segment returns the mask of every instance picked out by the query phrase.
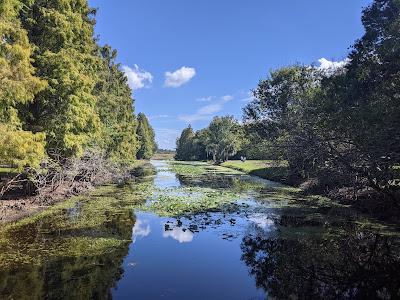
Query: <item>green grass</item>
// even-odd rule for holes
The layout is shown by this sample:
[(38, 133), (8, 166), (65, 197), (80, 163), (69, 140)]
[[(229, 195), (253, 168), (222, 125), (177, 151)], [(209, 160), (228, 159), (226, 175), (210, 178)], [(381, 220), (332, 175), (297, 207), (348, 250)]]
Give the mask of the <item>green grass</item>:
[(241, 171), (248, 174), (257, 176), (266, 179), (286, 183), (288, 182), (288, 165), (286, 161), (261, 160), (249, 160), (245, 162), (238, 160), (228, 161), (222, 164), (222, 166), (233, 169)]

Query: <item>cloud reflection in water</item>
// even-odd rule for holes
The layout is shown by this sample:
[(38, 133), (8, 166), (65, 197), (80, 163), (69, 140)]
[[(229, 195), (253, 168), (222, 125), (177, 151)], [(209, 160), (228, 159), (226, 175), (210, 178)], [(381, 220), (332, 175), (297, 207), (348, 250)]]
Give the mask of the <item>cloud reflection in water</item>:
[(132, 230), (132, 242), (135, 243), (137, 238), (142, 238), (147, 236), (151, 233), (151, 229), (149, 223), (148, 225), (148, 221), (138, 220), (137, 220)]
[(171, 230), (165, 230), (164, 228), (163, 237), (166, 238), (170, 237), (176, 240), (180, 243), (187, 243), (192, 241), (193, 239), (193, 233), (189, 230), (180, 228), (182, 227), (175, 227)]

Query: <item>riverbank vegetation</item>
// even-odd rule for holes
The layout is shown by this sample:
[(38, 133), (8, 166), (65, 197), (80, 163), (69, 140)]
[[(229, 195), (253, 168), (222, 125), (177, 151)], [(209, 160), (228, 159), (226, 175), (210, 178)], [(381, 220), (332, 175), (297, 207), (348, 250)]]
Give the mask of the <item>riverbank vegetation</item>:
[(244, 161), (238, 160), (231, 160), (220, 164), (225, 167), (230, 168), (241, 171), (248, 174), (257, 176), (266, 179), (279, 182), (286, 183), (290, 184), (289, 180), (289, 176), (288, 164), (286, 161), (270, 160), (248, 160)]
[[(397, 169), (400, 162), (400, 44), (399, 39), (400, 5), (398, 1), (384, 0), (376, 0), (364, 10), (362, 20), (366, 33), (354, 43), (350, 53), (341, 66), (327, 69), (304, 65), (294, 65), (271, 71), (267, 78), (260, 81), (253, 91), (253, 100), (243, 109), (243, 125), (229, 117), (224, 117), (236, 126), (223, 124), (219, 132), (228, 131), (231, 136), (228, 143), (222, 139), (213, 140), (213, 126), (225, 118), (215, 118), (208, 128), (195, 132), (189, 127), (185, 129), (177, 143), (177, 159), (212, 159), (217, 163), (225, 162), (229, 157), (246, 156), (253, 159), (268, 159), (287, 163), (287, 178), (290, 183), (303, 186), (305, 191), (323, 193), (347, 202), (355, 203), (361, 208), (376, 212), (382, 210), (396, 216), (400, 208), (400, 180)], [(216, 149), (218, 154), (212, 151)]]
[(127, 172), (133, 165), (137, 159), (149, 159), (155, 151), (154, 133), (144, 113), (135, 116), (132, 91), (117, 59), (117, 52), (108, 45), (100, 45), (94, 31), (96, 10), (89, 7), (87, 1), (58, 0), (44, 1), (5, 0), (0, 3), (0, 158), (1, 173), (0, 188), (0, 197), (7, 199), (31, 195), (42, 195), (46, 189), (48, 197), (58, 193), (53, 189), (62, 189), (74, 194), (95, 182), (107, 182), (110, 178)]

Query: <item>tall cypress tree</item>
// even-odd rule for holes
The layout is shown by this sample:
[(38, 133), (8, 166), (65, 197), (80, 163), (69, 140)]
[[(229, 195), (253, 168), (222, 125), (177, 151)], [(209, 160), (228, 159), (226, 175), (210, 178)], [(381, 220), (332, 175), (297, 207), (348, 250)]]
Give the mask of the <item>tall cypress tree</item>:
[(44, 134), (34, 134), (28, 131), (24, 131), (24, 123), (20, 116), (20, 106), (31, 102), (36, 94), (45, 87), (45, 82), (34, 76), (34, 69), (31, 63), (32, 48), (28, 39), (27, 33), (21, 26), (20, 20), (18, 18), (21, 8), (21, 3), (16, 0), (1, 0), (0, 5), (0, 83), (0, 163), (10, 164), (21, 168), (26, 164), (34, 165), (39, 163), (40, 159), (44, 156)]
[(45, 131), (47, 138), (48, 149), (56, 148), (66, 155), (80, 155), (85, 147), (99, 138), (100, 122), (96, 109), (97, 99), (93, 92), (99, 71), (100, 59), (93, 36), (94, 26), (94, 11), (89, 8), (86, 0), (25, 0), (26, 9), (22, 13), (23, 24), (28, 33), (29, 38), (36, 48), (34, 55), (35, 65), (40, 77), (47, 80), (49, 84), (47, 88), (35, 96), (35, 101), (30, 105), (26, 114), (27, 123), (32, 131)]
[(139, 159), (150, 159), (154, 153), (156, 147), (155, 140), (155, 136), (153, 128), (150, 125), (147, 118), (144, 113), (139, 113), (138, 116), (138, 124), (137, 133), (140, 143), (140, 147), (136, 157)]
[(101, 123), (102, 129), (102, 146), (112, 160), (122, 162), (131, 162), (135, 160), (139, 145), (138, 139), (136, 134), (137, 122), (134, 113), (134, 102), (131, 95), (132, 92), (128, 85), (126, 76), (120, 69), (120, 65), (115, 62), (117, 54), (116, 50), (112, 50), (110, 46), (105, 46), (99, 49), (103, 60), (102, 69), (99, 75), (99, 80), (96, 86), (96, 95), (98, 99), (97, 108)]
[(34, 69), (31, 63), (32, 48), (28, 39), (27, 33), (21, 26), (18, 16), (22, 4), (16, 0), (4, 0), (0, 2), (0, 36), (3, 40), (0, 44), (0, 77), (1, 81), (0, 90), (0, 122), (11, 124), (21, 127), (22, 123), (18, 115), (17, 106), (21, 104), (25, 104), (32, 101), (36, 93), (45, 87), (45, 82), (34, 76)]

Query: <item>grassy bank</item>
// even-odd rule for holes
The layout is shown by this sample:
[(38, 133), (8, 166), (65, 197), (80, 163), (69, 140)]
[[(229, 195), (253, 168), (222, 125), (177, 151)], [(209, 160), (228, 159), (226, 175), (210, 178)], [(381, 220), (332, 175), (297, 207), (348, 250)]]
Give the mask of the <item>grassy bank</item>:
[(222, 166), (244, 172), (248, 174), (257, 176), (262, 178), (287, 184), (290, 184), (288, 176), (288, 165), (286, 161), (282, 161), (264, 160), (249, 160), (245, 162), (238, 160), (223, 162)]

